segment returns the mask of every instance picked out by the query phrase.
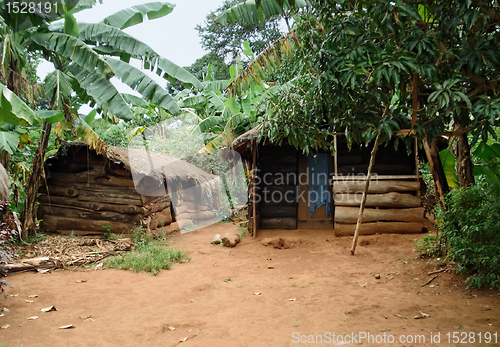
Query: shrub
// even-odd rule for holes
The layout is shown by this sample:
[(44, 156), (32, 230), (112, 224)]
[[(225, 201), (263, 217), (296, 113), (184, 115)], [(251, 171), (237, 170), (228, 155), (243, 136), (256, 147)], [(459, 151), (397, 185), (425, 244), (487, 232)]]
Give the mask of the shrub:
[(454, 190), (446, 196), (446, 210), (439, 206), (437, 208), (437, 217), (441, 231), (438, 241), (442, 242), (447, 247), (447, 256), (449, 260), (457, 263), (459, 272), (471, 274), (466, 281), (468, 288), (472, 287), (476, 288), (487, 287), (500, 289), (500, 201), (496, 201), (491, 187), (483, 183), (479, 183), (473, 186)]

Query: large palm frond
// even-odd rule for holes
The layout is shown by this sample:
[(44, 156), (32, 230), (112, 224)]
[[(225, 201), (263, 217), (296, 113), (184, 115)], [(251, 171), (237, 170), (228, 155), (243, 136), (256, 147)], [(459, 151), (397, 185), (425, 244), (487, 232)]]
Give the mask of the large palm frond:
[(122, 82), (126, 84), (141, 94), (145, 98), (152, 101), (158, 105), (164, 108), (173, 114), (179, 113), (180, 108), (168, 92), (142, 71), (122, 61), (111, 58), (105, 58), (106, 62), (115, 70), (116, 77), (120, 78)]
[(91, 73), (83, 69), (79, 68), (75, 65), (69, 67), (69, 70), (89, 96), (91, 96), (103, 110), (107, 110), (119, 118), (126, 120), (130, 120), (134, 119), (134, 115), (128, 104), (112, 83), (107, 79), (99, 75)]
[(113, 26), (120, 29), (124, 29), (128, 27), (142, 23), (145, 16), (147, 16), (149, 20), (160, 18), (169, 14), (170, 14), (176, 5), (164, 2), (154, 2), (143, 4), (124, 9), (109, 16), (104, 19), (103, 23)]
[(79, 23), (79, 38), (88, 44), (95, 45), (94, 50), (101, 54), (114, 56), (118, 56), (122, 60), (128, 62), (131, 57), (144, 61), (144, 67), (152, 70), (156, 69), (156, 73), (164, 78), (174, 82), (180, 81), (188, 87), (193, 86), (200, 90), (203, 89), (203, 84), (193, 75), (183, 68), (162, 57), (149, 46), (139, 40), (115, 27), (100, 23), (93, 24), (89, 23)]
[(31, 40), (51, 51), (70, 60), (90, 72), (99, 74), (108, 79), (114, 75), (112, 68), (107, 63), (104, 59), (81, 40), (68, 34), (60, 33), (49, 33), (45, 34), (35, 34), (31, 36)]
[(285, 10), (296, 10), (307, 6), (308, 4), (307, 0), (249, 0), (247, 1), (243, 1), (226, 10), (220, 15), (216, 19), (217, 22), (223, 25), (236, 22), (242, 25), (253, 24), (275, 16), (284, 14)]

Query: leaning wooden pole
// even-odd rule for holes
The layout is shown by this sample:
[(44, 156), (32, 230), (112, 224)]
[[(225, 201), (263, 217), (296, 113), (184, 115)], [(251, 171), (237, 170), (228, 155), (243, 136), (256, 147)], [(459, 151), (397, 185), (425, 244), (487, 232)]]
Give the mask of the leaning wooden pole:
[(253, 237), (255, 240), (257, 231), (256, 204), (256, 181), (257, 171), (256, 167), (257, 151), (257, 139), (254, 139), (253, 148), (252, 147), (253, 157), (252, 173), (253, 172), (252, 178), (253, 182), (252, 189), (252, 217), (253, 219), (252, 228)]
[(352, 245), (350, 253), (354, 256), (359, 236), (359, 229), (361, 225), (363, 217), (363, 213), (365, 208), (367, 192), (368, 192), (370, 182), (376, 155), (378, 149), (380, 138), (380, 132), (376, 138), (373, 149), (372, 150), (366, 179), (361, 202), (355, 231)]

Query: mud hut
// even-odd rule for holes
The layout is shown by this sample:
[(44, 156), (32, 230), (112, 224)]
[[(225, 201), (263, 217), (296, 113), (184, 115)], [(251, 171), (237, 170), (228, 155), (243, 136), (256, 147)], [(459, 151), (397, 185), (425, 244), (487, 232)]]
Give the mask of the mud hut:
[(103, 234), (109, 231), (115, 233), (126, 233), (140, 225), (151, 231), (161, 231), (170, 232), (178, 229), (182, 229), (195, 220), (199, 223), (205, 222), (209, 224), (214, 216), (213, 210), (217, 204), (217, 196), (213, 193), (218, 191), (218, 181), (209, 174), (183, 160), (177, 158), (143, 150), (114, 147), (110, 147), (99, 153), (82, 143), (66, 143), (61, 146), (57, 153), (46, 160), (45, 165), (47, 184), (43, 189), (39, 201), (38, 218), (42, 220), (41, 229), (66, 234), (86, 235), (93, 234)]
[[(306, 155), (285, 141), (280, 145), (259, 138), (260, 127), (256, 127), (236, 139), (232, 145), (257, 173), (250, 191), (248, 214), (249, 230), (255, 233), (259, 228), (266, 229), (280, 228), (285, 229), (333, 229), (336, 236), (354, 235), (356, 223), (372, 147), (354, 146), (349, 150), (345, 136), (338, 135), (332, 138), (336, 150), (334, 154), (323, 152)], [(387, 147), (380, 146), (377, 154), (361, 228), (359, 234), (394, 233), (419, 233), (423, 231), (424, 209), (421, 205), (421, 180), (418, 169), (418, 152), (416, 148), (408, 154), (406, 146), (402, 145), (396, 150), (391, 142)]]

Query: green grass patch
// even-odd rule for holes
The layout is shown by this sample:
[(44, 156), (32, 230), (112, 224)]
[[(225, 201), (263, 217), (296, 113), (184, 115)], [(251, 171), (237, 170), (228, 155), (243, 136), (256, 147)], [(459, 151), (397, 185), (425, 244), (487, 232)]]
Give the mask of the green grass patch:
[(173, 263), (189, 259), (184, 251), (169, 248), (160, 240), (148, 237), (145, 233), (143, 229), (138, 228), (134, 233), (133, 239), (136, 244), (136, 249), (130, 252), (125, 253), (121, 255), (109, 258), (104, 261), (104, 265), (110, 268), (116, 268), (134, 271), (135, 272), (149, 272), (156, 276), (162, 269), (169, 269)]
[(186, 253), (184, 251), (171, 249), (157, 243), (153, 242), (138, 247), (133, 251), (117, 256), (110, 258), (104, 261), (104, 265), (110, 268), (116, 268), (134, 271), (135, 272), (149, 272), (156, 276), (162, 269), (169, 269), (174, 262), (178, 262), (182, 260), (188, 260)]

